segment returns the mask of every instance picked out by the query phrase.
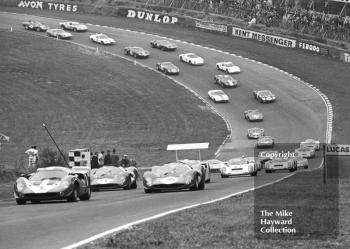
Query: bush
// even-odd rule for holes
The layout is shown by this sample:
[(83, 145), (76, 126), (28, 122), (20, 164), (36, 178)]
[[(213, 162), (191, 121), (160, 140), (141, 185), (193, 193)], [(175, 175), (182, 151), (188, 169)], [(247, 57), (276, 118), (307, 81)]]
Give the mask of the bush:
[(64, 157), (64, 159), (58, 150), (55, 150), (48, 147), (47, 147), (39, 151), (39, 160), (38, 167), (40, 168), (52, 166), (67, 166), (65, 160), (68, 162), (68, 153), (67, 153), (63, 151), (62, 153)]

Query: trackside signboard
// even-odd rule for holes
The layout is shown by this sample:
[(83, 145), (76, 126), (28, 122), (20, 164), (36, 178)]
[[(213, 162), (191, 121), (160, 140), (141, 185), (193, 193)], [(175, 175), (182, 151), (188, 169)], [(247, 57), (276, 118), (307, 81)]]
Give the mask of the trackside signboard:
[(350, 156), (350, 145), (331, 144), (330, 144), (328, 145), (326, 145), (326, 149), (325, 153), (326, 155), (341, 156)]
[(51, 2), (43, 1), (36, 1), (22, 0), (18, 2), (17, 6), (21, 8), (22, 8), (42, 9), (55, 11), (72, 12), (77, 12), (78, 10), (78, 5), (74, 4), (64, 3)]

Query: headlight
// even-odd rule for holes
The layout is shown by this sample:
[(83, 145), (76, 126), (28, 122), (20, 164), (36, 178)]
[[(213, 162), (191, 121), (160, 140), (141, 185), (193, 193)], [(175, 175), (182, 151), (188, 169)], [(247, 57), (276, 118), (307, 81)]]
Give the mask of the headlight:
[(17, 182), (16, 186), (18, 191), (22, 191), (25, 187), (25, 184), (22, 182)]

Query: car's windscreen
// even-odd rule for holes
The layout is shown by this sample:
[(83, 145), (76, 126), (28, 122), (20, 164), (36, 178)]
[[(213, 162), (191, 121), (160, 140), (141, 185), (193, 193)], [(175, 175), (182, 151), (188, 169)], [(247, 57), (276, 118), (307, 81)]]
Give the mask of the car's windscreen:
[(103, 39), (107, 39), (109, 38), (105, 35), (100, 35), (96, 37), (99, 37), (97, 38)]
[(94, 175), (99, 178), (113, 178), (117, 175), (122, 174), (120, 173), (125, 172), (125, 170), (119, 167), (111, 166), (106, 166), (102, 167), (93, 172), (93, 176)]
[(190, 170), (190, 167), (184, 164), (176, 163), (172, 164), (168, 164), (161, 166), (152, 167), (152, 173), (161, 177), (161, 176), (165, 176), (169, 174), (183, 174)]
[(236, 66), (232, 63), (226, 63), (225, 66), (227, 67), (231, 67)]
[(187, 56), (190, 58), (198, 58), (198, 56), (192, 54)]
[(29, 178), (30, 181), (41, 181), (49, 179), (56, 179), (60, 180), (64, 178), (64, 177), (68, 175), (68, 174), (66, 171), (62, 170), (41, 170), (36, 173)]
[(227, 162), (230, 164), (240, 164), (238, 165), (244, 164), (246, 163), (246, 159), (242, 158), (233, 158), (235, 159), (231, 159)]

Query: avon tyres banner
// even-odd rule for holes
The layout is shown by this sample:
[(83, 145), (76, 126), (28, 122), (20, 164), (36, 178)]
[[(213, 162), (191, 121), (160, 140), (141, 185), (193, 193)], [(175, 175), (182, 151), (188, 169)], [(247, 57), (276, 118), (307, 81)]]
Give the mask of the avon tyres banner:
[(35, 1), (21, 0), (17, 5), (18, 7), (23, 8), (42, 9), (56, 11), (75, 12), (79, 11), (78, 10), (78, 5), (74, 4), (62, 3), (53, 2), (39, 1)]

